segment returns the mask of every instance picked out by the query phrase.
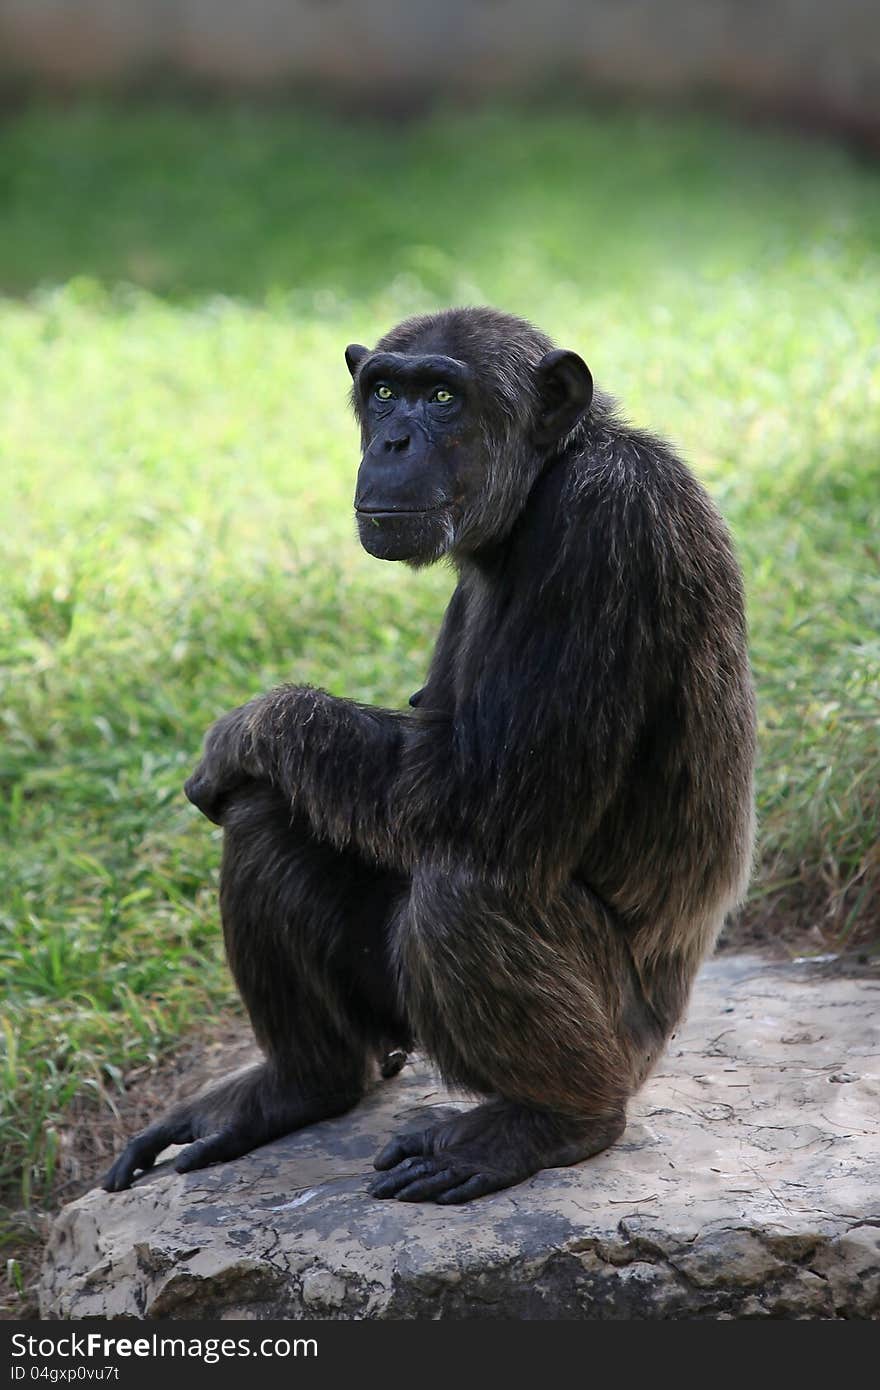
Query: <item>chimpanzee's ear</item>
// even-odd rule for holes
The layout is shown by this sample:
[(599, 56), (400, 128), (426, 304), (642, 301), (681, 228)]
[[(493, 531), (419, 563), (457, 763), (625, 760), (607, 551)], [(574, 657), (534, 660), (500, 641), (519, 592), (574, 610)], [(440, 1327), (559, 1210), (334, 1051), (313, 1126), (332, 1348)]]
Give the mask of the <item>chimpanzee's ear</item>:
[(369, 355), (370, 350), (363, 345), (354, 343), (347, 346), (345, 350), (345, 359), (352, 378), (354, 378), (358, 368), (366, 356)]
[(533, 433), (537, 443), (552, 444), (563, 438), (574, 426), (589, 407), (593, 396), (593, 379), (588, 367), (574, 351), (556, 349), (546, 354), (537, 367), (537, 382), (541, 403)]

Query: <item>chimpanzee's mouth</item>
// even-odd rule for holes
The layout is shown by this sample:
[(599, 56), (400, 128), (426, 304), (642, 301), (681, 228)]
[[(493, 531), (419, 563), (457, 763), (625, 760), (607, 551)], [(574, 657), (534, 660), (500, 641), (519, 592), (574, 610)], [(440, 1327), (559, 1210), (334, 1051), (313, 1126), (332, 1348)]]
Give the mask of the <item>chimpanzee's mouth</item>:
[(431, 507), (416, 508), (364, 507), (355, 507), (356, 515), (373, 518), (384, 518), (402, 516), (425, 516), (446, 510), (449, 506), (448, 501)]
[(448, 551), (454, 538), (453, 509), (449, 501), (420, 509), (376, 505), (372, 501), (366, 506), (356, 506), (355, 510), (358, 533), (362, 547), (377, 558), (388, 560), (409, 560), (420, 563), (429, 563)]

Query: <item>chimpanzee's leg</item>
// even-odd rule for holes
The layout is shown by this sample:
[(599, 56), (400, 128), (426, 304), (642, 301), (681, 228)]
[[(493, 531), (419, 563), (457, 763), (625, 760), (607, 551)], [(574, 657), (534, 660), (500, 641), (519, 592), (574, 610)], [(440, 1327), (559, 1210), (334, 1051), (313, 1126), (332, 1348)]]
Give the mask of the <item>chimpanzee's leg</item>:
[(185, 1103), (132, 1139), (103, 1181), (109, 1192), (127, 1188), (138, 1170), (148, 1169), (168, 1144), (189, 1143), (175, 1163), (180, 1172), (239, 1156), (282, 1134), (350, 1109), (362, 1095), (374, 1062), (380, 1061), (384, 1075), (394, 1075), (410, 1042), (407, 1024), (399, 1008), (388, 956), (388, 925), (398, 899), (405, 895), (407, 883), (315, 840), (306, 825), (291, 822), (290, 808), (272, 788), (251, 783), (237, 791), (224, 815), (224, 843), (220, 898), (228, 960), (266, 1060)]
[(413, 1028), (446, 1077), (491, 1098), (474, 1109), (422, 1131), (399, 1134), (379, 1154), (371, 1190), (378, 1197), (458, 1203), (514, 1184), (545, 1167), (571, 1164), (607, 1148), (624, 1130), (626, 1102), (662, 1050), (666, 1029), (646, 1002), (625, 938), (612, 913), (588, 890), (572, 883), (547, 903), (515, 898), (466, 874), (418, 871), (405, 907), (397, 915), (395, 948)]

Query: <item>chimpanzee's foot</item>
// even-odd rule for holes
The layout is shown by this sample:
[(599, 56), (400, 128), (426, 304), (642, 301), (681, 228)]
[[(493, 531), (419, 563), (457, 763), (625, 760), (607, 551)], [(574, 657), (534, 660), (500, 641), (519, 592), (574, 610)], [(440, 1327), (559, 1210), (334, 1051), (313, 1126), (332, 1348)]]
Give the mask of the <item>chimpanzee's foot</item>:
[(432, 1200), (444, 1204), (457, 1204), (517, 1184), (543, 1168), (569, 1165), (604, 1150), (620, 1136), (626, 1124), (623, 1109), (611, 1109), (603, 1118), (576, 1120), (498, 1099), (491, 1101), (428, 1130), (396, 1136), (377, 1156), (374, 1166), (382, 1172), (370, 1184), (369, 1191), (376, 1197), (412, 1201)]
[(127, 1189), (138, 1172), (148, 1171), (168, 1145), (185, 1143), (189, 1145), (175, 1160), (174, 1167), (179, 1173), (189, 1172), (219, 1162), (237, 1158), (276, 1138), (317, 1121), (344, 1113), (360, 1100), (364, 1087), (355, 1085), (304, 1098), (293, 1085), (279, 1083), (262, 1064), (179, 1106), (171, 1113), (132, 1138), (103, 1179), (102, 1188), (111, 1193)]

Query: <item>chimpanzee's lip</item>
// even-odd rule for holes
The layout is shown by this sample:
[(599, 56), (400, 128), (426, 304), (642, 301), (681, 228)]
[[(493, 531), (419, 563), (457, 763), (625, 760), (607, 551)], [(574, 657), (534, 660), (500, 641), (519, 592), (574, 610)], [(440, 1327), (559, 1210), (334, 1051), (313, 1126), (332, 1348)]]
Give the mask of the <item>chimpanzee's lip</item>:
[(421, 508), (360, 507), (355, 506), (355, 510), (358, 515), (374, 517), (410, 516), (423, 516), (446, 510), (451, 503), (445, 502), (431, 507)]

